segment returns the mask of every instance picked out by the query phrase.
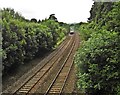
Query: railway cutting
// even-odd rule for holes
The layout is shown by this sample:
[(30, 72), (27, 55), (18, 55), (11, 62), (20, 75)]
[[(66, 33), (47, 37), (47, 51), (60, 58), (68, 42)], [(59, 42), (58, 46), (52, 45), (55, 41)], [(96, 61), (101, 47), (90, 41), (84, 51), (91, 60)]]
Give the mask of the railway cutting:
[[(28, 94), (35, 93), (40, 93), (46, 95), (50, 94), (51, 93), (57, 93), (62, 94), (64, 90), (64, 89), (67, 85), (66, 84), (67, 81), (70, 77), (70, 73), (72, 69), (74, 64), (73, 65), (73, 60), (75, 52), (77, 49), (79, 45), (79, 37), (78, 33), (74, 33), (74, 34), (67, 36), (66, 38), (60, 46), (52, 53), (40, 62), (39, 64), (26, 74), (24, 75), (16, 82), (6, 90), (3, 93), (3, 94), (8, 93), (10, 93), (14, 95)], [(72, 85), (73, 87), (74, 90), (74, 85)], [(71, 91), (70, 93), (72, 93)]]

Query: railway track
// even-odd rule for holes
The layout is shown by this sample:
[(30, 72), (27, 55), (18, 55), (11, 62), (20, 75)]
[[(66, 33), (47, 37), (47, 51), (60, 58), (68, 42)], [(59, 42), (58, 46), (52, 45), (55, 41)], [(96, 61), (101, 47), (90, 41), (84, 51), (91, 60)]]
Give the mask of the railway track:
[[(53, 80), (55, 81), (58, 80), (58, 76), (61, 76), (61, 78), (64, 78), (64, 85), (62, 86), (62, 90), (63, 89), (65, 85), (65, 81), (67, 80), (67, 76), (69, 76), (69, 73), (71, 69), (72, 65), (73, 62), (70, 62), (73, 57), (74, 53), (76, 49), (75, 46), (76, 48), (76, 41), (77, 37), (75, 37), (76, 34), (72, 36), (68, 36), (64, 42), (60, 45), (60, 47), (49, 56), (41, 62), (41, 64), (44, 63), (38, 70), (37, 68), (39, 67), (35, 67), (32, 71), (34, 72), (32, 72), (33, 74), (27, 78), (24, 82), (15, 88), (12, 88), (12, 87), (8, 89), (8, 91), (3, 92), (6, 93), (11, 93), (15, 95), (18, 94), (26, 94), (35, 93), (35, 92), (48, 76), (57, 65), (65, 54), (66, 51), (67, 53), (70, 48), (70, 52), (67, 54), (67, 58), (64, 61), (64, 63), (59, 71), (59, 74), (58, 72), (55, 78), (57, 78)], [(51, 82), (54, 83), (50, 85), (48, 90), (47, 90), (45, 94), (51, 93), (50, 92), (51, 90), (50, 89), (54, 86), (52, 85), (56, 83), (55, 82)], [(61, 90), (60, 94), (62, 92)], [(65, 71), (66, 68), (66, 73)], [(15, 83), (18, 84), (20, 83)]]
[(41, 79), (42, 81), (42, 78), (46, 78), (46, 75), (49, 74), (49, 73), (52, 69), (54, 64), (58, 63), (59, 62), (61, 58), (64, 53), (64, 52), (67, 48), (68, 46), (71, 42), (73, 38), (72, 36), (69, 41), (67, 41), (69, 42), (65, 44), (62, 48), (62, 49), (59, 50), (62, 52), (59, 52), (49, 60), (50, 61), (46, 63), (48, 64), (46, 64), (33, 76), (21, 87), (14, 93), (16, 94), (27, 93), (25, 94), (31, 93), (31, 90), (34, 89), (33, 94), (35, 90), (34, 88), (37, 84), (37, 83), (41, 81), (42, 83)]
[(64, 62), (58, 72), (50, 85), (46, 91), (44, 95), (50, 94), (54, 94), (54, 93), (58, 94), (62, 94), (62, 92), (65, 86), (66, 82), (69, 77), (70, 72), (73, 66), (73, 62), (74, 54), (77, 48), (78, 48), (79, 39), (76, 35), (76, 38), (73, 43), (69, 53), (68, 54), (65, 60), (64, 61)]
[(27, 73), (23, 75), (20, 79), (11, 86), (9, 86), (6, 90), (2, 92), (3, 94), (8, 93), (14, 93), (19, 89), (21, 89), (19, 88), (23, 86), (21, 85), (23, 85), (28, 81), (41, 69), (46, 65), (49, 61), (50, 60), (56, 56), (59, 52), (59, 51), (63, 50), (62, 49), (68, 42), (71, 38), (68, 36), (67, 36), (65, 40), (64, 40), (62, 44), (60, 44), (60, 46), (48, 56), (45, 58), (36, 66)]

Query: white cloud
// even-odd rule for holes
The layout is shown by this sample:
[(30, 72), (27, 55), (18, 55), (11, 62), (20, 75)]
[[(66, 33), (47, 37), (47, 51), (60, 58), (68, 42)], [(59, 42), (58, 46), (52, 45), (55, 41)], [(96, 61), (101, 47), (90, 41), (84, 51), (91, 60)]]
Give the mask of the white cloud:
[(33, 18), (40, 19), (44, 19), (49, 17), (49, 15), (54, 13), (60, 22), (61, 21), (69, 23), (84, 21), (87, 21), (87, 19), (90, 15), (89, 12), (93, 3), (93, 1), (91, 0), (0, 0), (1, 4), (0, 2), (0, 8), (4, 8), (3, 7), (7, 8), (8, 7), (16, 9), (14, 10), (21, 13), (24, 17), (29, 19)]

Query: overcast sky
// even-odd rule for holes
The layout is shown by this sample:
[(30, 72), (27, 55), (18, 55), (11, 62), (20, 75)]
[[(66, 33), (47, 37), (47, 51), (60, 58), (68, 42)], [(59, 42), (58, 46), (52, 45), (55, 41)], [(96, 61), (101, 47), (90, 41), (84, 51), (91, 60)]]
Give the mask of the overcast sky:
[(41, 20), (49, 17), (50, 14), (55, 14), (56, 18), (57, 16), (58, 21), (60, 21), (68, 23), (82, 22), (86, 22), (87, 20), (88, 17), (89, 19), (90, 14), (89, 12), (92, 6), (93, 2), (92, 0), (0, 0), (0, 8), (5, 8), (9, 7), (10, 8), (14, 8), (15, 11), (19, 12), (23, 16), (28, 19), (35, 18), (38, 20), (40, 19)]

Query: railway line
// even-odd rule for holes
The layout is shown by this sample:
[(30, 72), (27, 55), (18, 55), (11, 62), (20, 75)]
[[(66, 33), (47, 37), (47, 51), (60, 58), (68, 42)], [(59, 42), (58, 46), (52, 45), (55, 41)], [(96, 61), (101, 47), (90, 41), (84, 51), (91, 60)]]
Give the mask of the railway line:
[(74, 53), (77, 48), (77, 41), (76, 40), (78, 39), (77, 36), (73, 43), (69, 53), (68, 54), (65, 60), (64, 61), (64, 62), (58, 72), (54, 79), (45, 93), (45, 95), (52, 93), (57, 93), (61, 94), (63, 89), (64, 89), (64, 87), (69, 75), (73, 65), (73, 57)]
[(49, 81), (49, 75), (53, 73), (54, 70), (58, 67), (59, 67), (55, 75), (56, 76), (52, 78), (52, 81), (48, 87), (45, 91), (45, 95), (47, 95), (49, 93), (62, 93), (62, 91), (64, 88), (65, 84), (67, 80), (71, 69), (73, 65), (73, 57), (76, 49), (77, 49), (79, 42), (79, 38), (77, 33), (76, 33), (72, 36), (68, 36), (64, 42), (60, 45), (58, 49), (57, 49), (40, 63), (42, 64), (38, 69), (38, 66), (34, 67), (31, 73), (33, 74), (27, 78), (22, 84), (18, 85), (20, 81), (20, 79), (17, 84), (16, 82), (17, 87), (15, 88), (14, 89), (15, 85), (14, 83), (14, 87), (10, 87), (7, 92), (7, 90), (6, 89), (5, 93), (11, 93), (15, 95), (18, 94), (25, 94), (36, 93), (36, 92), (42, 85), (45, 81), (46, 80), (48, 79)]

